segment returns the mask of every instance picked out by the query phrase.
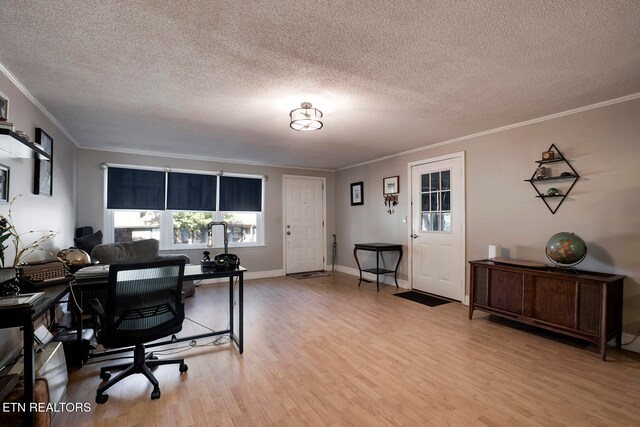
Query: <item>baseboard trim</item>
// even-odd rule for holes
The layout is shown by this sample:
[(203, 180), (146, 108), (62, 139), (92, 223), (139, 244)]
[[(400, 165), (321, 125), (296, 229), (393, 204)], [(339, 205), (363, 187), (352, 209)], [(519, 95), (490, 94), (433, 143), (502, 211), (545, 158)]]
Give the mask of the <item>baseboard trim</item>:
[[(359, 270), (354, 268), (338, 265), (335, 266), (336, 271), (351, 275), (359, 279)], [(387, 274), (378, 276), (381, 284), (391, 285), (395, 287), (395, 282), (392, 274)], [(406, 280), (398, 279), (398, 287), (405, 289), (410, 289), (410, 283)], [(376, 275), (370, 273), (364, 272), (363, 275), (363, 279), (375, 282), (376, 280)]]
[[(636, 335), (623, 332), (622, 335), (622, 343), (623, 343), (622, 349), (638, 353), (640, 353), (640, 337), (636, 338), (632, 343), (631, 342), (634, 338)], [(629, 343), (631, 344), (625, 345), (623, 344), (625, 343)], [(615, 339), (612, 344), (615, 345)]]

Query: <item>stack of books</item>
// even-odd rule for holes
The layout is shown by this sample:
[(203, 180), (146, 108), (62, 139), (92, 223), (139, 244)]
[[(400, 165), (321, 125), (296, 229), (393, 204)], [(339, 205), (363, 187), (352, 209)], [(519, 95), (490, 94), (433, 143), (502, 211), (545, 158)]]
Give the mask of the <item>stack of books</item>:
[(13, 123), (6, 121), (0, 121), (0, 129), (7, 129), (11, 131), (14, 131), (14, 127), (15, 127)]

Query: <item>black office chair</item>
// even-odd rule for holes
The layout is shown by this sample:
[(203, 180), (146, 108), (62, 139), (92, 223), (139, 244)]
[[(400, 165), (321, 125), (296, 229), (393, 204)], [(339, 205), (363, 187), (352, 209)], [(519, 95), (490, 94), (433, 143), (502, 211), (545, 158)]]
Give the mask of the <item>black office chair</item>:
[[(148, 368), (161, 365), (178, 363), (180, 373), (186, 372), (188, 368), (183, 359), (159, 360), (152, 353), (146, 354), (144, 344), (176, 333), (181, 330), (184, 317), (184, 305), (182, 291), (185, 259), (169, 258), (164, 260), (130, 264), (111, 264), (109, 271), (109, 286), (105, 310), (97, 299), (93, 299), (91, 304), (97, 319), (97, 339), (106, 348), (116, 348), (134, 346), (133, 364), (130, 363), (101, 368), (100, 378), (106, 382), (97, 389), (96, 403), (105, 403), (109, 397), (104, 392), (119, 381), (133, 374), (144, 374), (154, 386), (150, 399), (158, 399), (161, 395), (157, 380)], [(125, 369), (110, 381), (110, 370)]]

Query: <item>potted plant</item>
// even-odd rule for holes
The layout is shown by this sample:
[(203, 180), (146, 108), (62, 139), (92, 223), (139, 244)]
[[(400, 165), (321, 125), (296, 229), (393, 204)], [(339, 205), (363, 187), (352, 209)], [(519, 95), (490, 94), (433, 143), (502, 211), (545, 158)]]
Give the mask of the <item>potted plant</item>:
[[(40, 231), (32, 230), (22, 233), (18, 233), (12, 223), (12, 206), (17, 197), (12, 199), (9, 205), (9, 210), (6, 217), (0, 214), (0, 296), (18, 295), (20, 292), (17, 270), (21, 260), (39, 249), (42, 244), (55, 236), (58, 233), (51, 230), (46, 230)], [(10, 266), (5, 258), (6, 252), (10, 244), (13, 248), (14, 258)], [(26, 235), (39, 234), (45, 234), (30, 243), (25, 245), (23, 239)]]

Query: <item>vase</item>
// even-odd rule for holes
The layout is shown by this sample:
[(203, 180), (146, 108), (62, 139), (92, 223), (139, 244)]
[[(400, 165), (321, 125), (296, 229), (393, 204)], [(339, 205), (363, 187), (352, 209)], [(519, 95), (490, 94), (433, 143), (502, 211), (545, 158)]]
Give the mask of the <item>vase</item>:
[(17, 275), (17, 270), (14, 268), (0, 268), (0, 296), (10, 296), (19, 295), (20, 293), (19, 281)]

